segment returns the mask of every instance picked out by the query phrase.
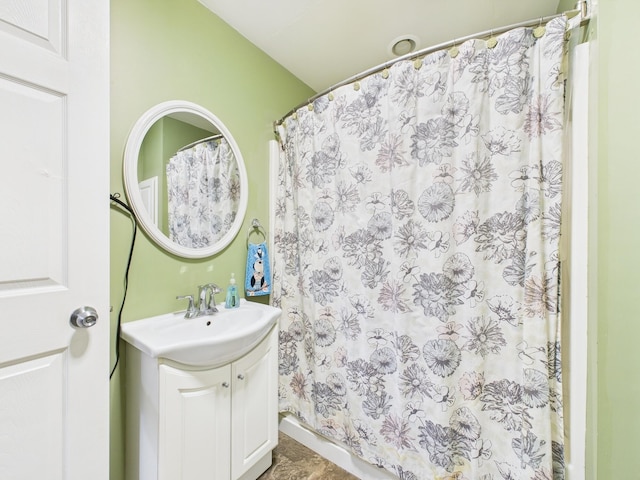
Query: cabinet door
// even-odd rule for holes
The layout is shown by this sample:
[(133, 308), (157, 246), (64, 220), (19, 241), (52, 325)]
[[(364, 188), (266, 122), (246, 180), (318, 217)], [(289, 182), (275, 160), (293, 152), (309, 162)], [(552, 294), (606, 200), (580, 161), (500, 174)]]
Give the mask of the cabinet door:
[(230, 478), (230, 449), (229, 438), (231, 413), (230, 408), (230, 366), (204, 371), (190, 371), (180, 370), (167, 365), (160, 365), (159, 446), (158, 480), (201, 480), (206, 479), (225, 480)]
[(276, 446), (278, 437), (277, 392), (278, 355), (277, 348), (277, 326), (261, 344), (244, 357), (232, 364), (232, 385), (233, 389), (232, 410), (232, 479), (236, 480)]

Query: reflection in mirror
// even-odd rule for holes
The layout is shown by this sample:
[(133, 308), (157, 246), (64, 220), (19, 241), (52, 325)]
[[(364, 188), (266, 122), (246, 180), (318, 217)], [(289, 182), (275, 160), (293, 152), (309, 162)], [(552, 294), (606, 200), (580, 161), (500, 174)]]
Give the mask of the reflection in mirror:
[(166, 170), (167, 174), (169, 238), (183, 246), (195, 248), (206, 247), (216, 243), (231, 226), (237, 213), (240, 196), (238, 167), (234, 156), (225, 138), (207, 137), (211, 140), (202, 140), (191, 147), (181, 149), (170, 159)]
[(189, 258), (202, 258), (216, 253), (230, 243), (237, 233), (243, 221), (247, 200), (247, 183), (244, 163), (234, 140), (221, 122), (207, 110), (188, 102), (166, 102), (147, 111), (135, 125), (125, 148), (125, 189), (143, 229), (160, 245), (172, 253)]
[(193, 115), (182, 120), (168, 115), (155, 122), (143, 140), (138, 161), (138, 174), (141, 192), (148, 191), (148, 195), (143, 195), (147, 211), (158, 227), (169, 239), (184, 247), (197, 248), (207, 247), (216, 243), (233, 224), (240, 202), (240, 176), (237, 162), (228, 142), (221, 133), (196, 126), (200, 117)]
[(152, 218), (156, 218), (155, 225), (169, 238), (168, 219), (168, 193), (166, 171), (170, 158), (182, 147), (187, 144), (212, 135), (211, 126), (196, 115), (181, 114), (178, 118), (174, 115), (164, 116), (153, 123), (144, 137), (139, 151), (137, 167), (137, 173), (140, 190), (150, 192), (142, 197), (145, 201), (145, 207)]

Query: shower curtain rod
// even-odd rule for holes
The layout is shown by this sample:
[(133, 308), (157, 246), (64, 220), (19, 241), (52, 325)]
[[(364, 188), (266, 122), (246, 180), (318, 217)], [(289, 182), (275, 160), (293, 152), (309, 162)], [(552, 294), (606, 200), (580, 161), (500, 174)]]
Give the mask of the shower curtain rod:
[(506, 32), (516, 28), (529, 27), (545, 24), (554, 19), (565, 15), (570, 19), (578, 15), (582, 16), (579, 26), (587, 25), (589, 18), (586, 9), (587, 3), (584, 1), (579, 1), (576, 9), (557, 14), (530, 20), (481, 32), (455, 39), (450, 41), (409, 53), (397, 58), (383, 63), (348, 78), (314, 95), (304, 102), (293, 108), (278, 121), (274, 123), (274, 130), (277, 135), (277, 126), (282, 124), (285, 119), (302, 107), (310, 104), (317, 99), (343, 86), (360, 80), (372, 74), (382, 71), (398, 62), (406, 60), (412, 60), (441, 50), (448, 49), (472, 39), (478, 39), (489, 38)]
[(213, 140), (224, 137), (222, 133), (218, 134), (216, 134), (209, 137), (204, 138), (188, 144), (182, 147), (177, 152), (181, 152), (192, 147), (201, 143), (202, 143)]

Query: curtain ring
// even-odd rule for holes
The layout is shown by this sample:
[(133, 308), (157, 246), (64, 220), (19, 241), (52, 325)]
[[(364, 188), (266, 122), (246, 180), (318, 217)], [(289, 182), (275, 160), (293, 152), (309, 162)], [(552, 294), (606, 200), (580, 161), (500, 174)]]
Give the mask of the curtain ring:
[(453, 45), (449, 50), (449, 54), (451, 58), (455, 58), (458, 56), (459, 52), (459, 50), (456, 44), (456, 40), (453, 41)]
[(533, 36), (536, 38), (541, 38), (546, 32), (546, 27), (542, 25), (543, 17), (540, 17), (539, 26), (533, 30)]
[(486, 42), (486, 44), (487, 48), (492, 49), (497, 45), (497, 40), (494, 36), (494, 34), (493, 30), (491, 30), (490, 37)]

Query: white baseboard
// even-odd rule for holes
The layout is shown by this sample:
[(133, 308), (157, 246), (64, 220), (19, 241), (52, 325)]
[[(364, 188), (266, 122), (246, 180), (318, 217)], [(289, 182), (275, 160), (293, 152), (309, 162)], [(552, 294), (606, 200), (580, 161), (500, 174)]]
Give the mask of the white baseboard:
[(323, 437), (311, 431), (297, 420), (293, 415), (288, 414), (284, 414), (280, 416), (279, 429), (282, 432), (348, 472), (363, 480), (398, 480), (398, 478), (385, 470), (383, 470), (351, 454), (342, 447)]

